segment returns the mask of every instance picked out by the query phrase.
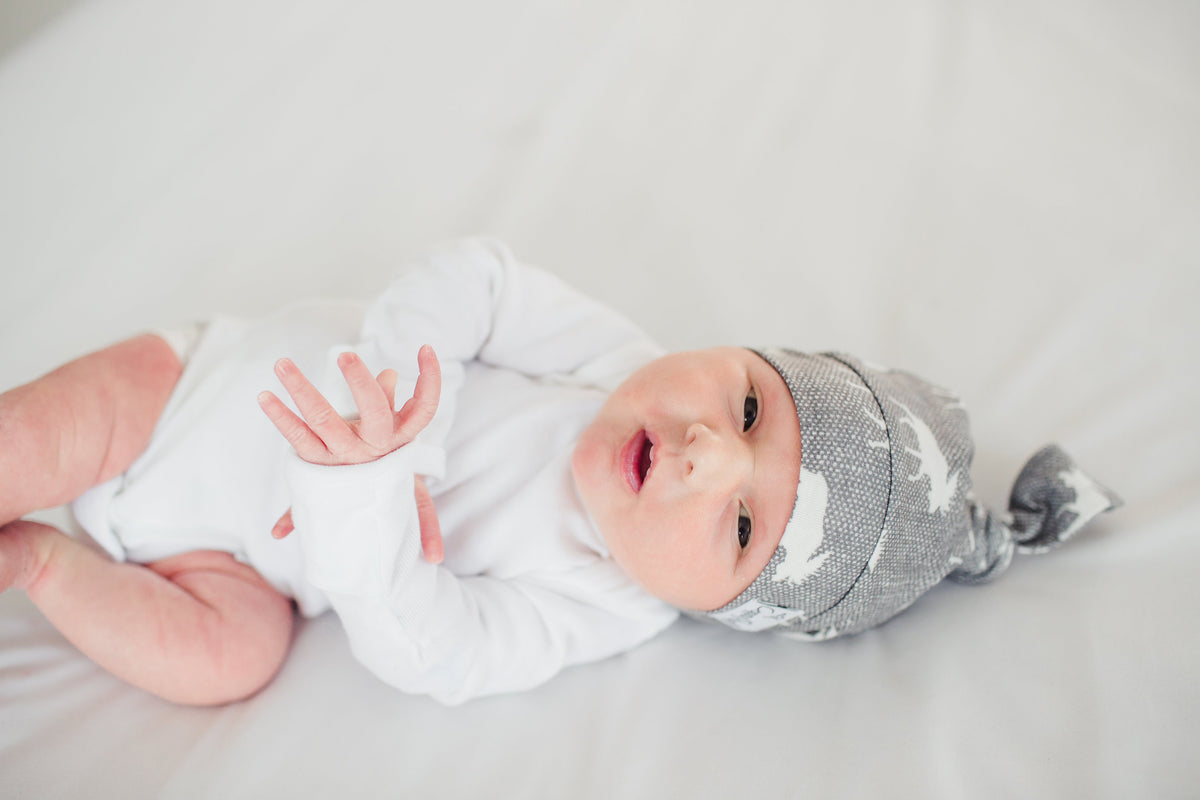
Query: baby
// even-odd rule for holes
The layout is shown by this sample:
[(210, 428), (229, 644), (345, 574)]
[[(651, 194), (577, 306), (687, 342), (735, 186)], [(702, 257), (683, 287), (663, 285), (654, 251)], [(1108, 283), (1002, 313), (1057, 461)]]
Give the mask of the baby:
[[(95, 662), (133, 684), (178, 703), (216, 704), (248, 697), (270, 682), (290, 648), (294, 603), (306, 617), (335, 610), (358, 660), (389, 684), (448, 703), (539, 685), (564, 667), (622, 653), (662, 631), (682, 612), (740, 629), (819, 639), (862, 631), (898, 613), (944, 577), (975, 583), (1003, 571), (1015, 550), (1046, 550), (1119, 501), (1052, 446), (1036, 453), (1019, 476), (1004, 520), (974, 502), (967, 470), (973, 453), (964, 412), (954, 396), (913, 376), (841, 355), (729, 348), (665, 355), (627, 320), (517, 260), (496, 242), (475, 239), (443, 248), (400, 276), (369, 308), (326, 302), (293, 307), (257, 322), (217, 317), (192, 330), (140, 336), (72, 362), (0, 398), (0, 546), (0, 588), (21, 587), (54, 625)], [(80, 524), (103, 550), (20, 516), (69, 501)], [(262, 388), (272, 368), (293, 406)]]

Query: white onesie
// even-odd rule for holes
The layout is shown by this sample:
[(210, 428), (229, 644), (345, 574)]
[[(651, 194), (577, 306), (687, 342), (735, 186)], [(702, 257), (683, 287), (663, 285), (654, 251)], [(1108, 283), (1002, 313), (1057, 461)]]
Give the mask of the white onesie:
[[(443, 248), (403, 272), (370, 307), (328, 302), (295, 306), (258, 321), (215, 318), (206, 324), (148, 448), (126, 473), (80, 497), (72, 507), (82, 526), (116, 558), (144, 562), (196, 549), (225, 549), (252, 566), (310, 617), (332, 608), (341, 618), (356, 657), (387, 683), (449, 703), (538, 685), (568, 665), (596, 660), (634, 647), (671, 624), (678, 612), (641, 590), (618, 568), (580, 502), (569, 467), (573, 445), (613, 387), (662, 351), (624, 317), (573, 291), (551, 275), (518, 263), (500, 243), (475, 238)], [(311, 465), (299, 459), (258, 408), (255, 397), (265, 387), (286, 398), (271, 369), (276, 358), (290, 356), (342, 414), (355, 408), (335, 361), (340, 352), (356, 350), (374, 373), (388, 366), (400, 372), (397, 401), (411, 395), (417, 373), (416, 351), (432, 343), (442, 365), (443, 387), (438, 414), (414, 442), (373, 463), (333, 467)], [(413, 494), (414, 474), (426, 475), (445, 541), (445, 561), (437, 567), (422, 560)], [(268, 535), (274, 521), (291, 506), (296, 532), (279, 542)]]

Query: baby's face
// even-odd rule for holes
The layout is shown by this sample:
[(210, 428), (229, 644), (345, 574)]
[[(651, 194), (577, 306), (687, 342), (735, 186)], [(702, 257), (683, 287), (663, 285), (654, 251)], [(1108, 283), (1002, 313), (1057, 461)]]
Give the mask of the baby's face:
[(575, 480), (586, 509), (597, 524), (614, 558), (644, 589), (678, 608), (713, 611), (735, 598), (753, 582), (773, 555), (794, 506), (801, 458), (800, 428), (791, 394), (779, 374), (759, 356), (742, 348), (718, 348), (667, 356), (649, 364), (627, 379), (610, 397), (578, 441), (572, 463)]

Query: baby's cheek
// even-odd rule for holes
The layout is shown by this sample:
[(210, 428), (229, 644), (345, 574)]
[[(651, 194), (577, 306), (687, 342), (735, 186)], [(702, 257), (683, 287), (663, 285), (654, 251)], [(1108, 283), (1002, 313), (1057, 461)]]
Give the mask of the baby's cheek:
[(602, 493), (599, 453), (599, 449), (594, 440), (585, 434), (577, 444), (572, 456), (572, 473), (576, 487), (586, 508), (594, 517), (604, 510), (598, 507)]

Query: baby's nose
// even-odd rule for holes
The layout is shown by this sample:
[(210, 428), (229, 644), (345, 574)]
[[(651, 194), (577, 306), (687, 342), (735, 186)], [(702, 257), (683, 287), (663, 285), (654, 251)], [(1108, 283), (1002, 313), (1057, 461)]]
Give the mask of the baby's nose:
[(694, 423), (687, 428), (685, 452), (688, 480), (708, 488), (730, 488), (740, 482), (749, 464), (749, 451), (737, 437), (722, 434), (701, 423)]

